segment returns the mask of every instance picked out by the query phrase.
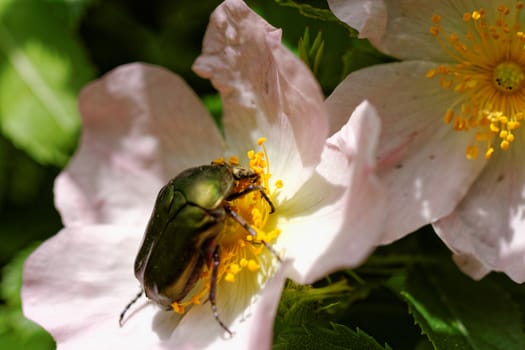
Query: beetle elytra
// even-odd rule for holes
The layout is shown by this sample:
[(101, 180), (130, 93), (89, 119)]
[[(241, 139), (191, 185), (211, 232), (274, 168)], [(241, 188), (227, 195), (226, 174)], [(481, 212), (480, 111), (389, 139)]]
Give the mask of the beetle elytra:
[[(217, 238), (223, 230), (227, 217), (232, 219), (254, 238), (258, 235), (255, 230), (229, 203), (253, 192), (258, 192), (269, 208), (270, 215), (276, 210), (264, 187), (259, 184), (259, 174), (252, 169), (226, 163), (214, 163), (187, 169), (172, 179), (159, 192), (138, 253), (134, 265), (135, 275), (141, 284), (142, 290), (135, 298), (128, 303), (120, 315), (119, 323), (122, 327), (125, 314), (133, 303), (144, 293), (150, 300), (167, 309), (171, 309), (174, 303), (178, 303), (186, 297), (195, 286), (204, 268), (211, 271), (208, 299), (211, 305), (214, 318), (227, 333), (233, 334), (220, 318), (216, 303), (216, 289), (221, 253)], [(259, 240), (276, 258), (280, 261), (279, 257), (267, 242)]]

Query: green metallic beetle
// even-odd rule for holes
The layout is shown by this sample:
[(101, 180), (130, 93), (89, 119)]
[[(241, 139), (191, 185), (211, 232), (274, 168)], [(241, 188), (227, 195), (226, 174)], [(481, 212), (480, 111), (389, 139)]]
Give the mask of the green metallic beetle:
[[(174, 178), (160, 190), (151, 217), (147, 226), (142, 244), (135, 261), (135, 275), (141, 284), (142, 290), (124, 309), (120, 315), (119, 323), (121, 327), (126, 312), (130, 307), (144, 292), (148, 298), (167, 309), (175, 302), (180, 302), (190, 292), (197, 282), (204, 267), (208, 266), (212, 269), (209, 299), (214, 317), (224, 330), (232, 334), (219, 317), (215, 300), (217, 276), (220, 259), (220, 251), (217, 239), (222, 230), (227, 216), (233, 218), (255, 238), (256, 232), (241, 216), (230, 207), (229, 202), (254, 191), (259, 191), (270, 207), (271, 213), (276, 209), (262, 187), (258, 184), (259, 175), (251, 169), (225, 163), (213, 164), (187, 169)], [(271, 247), (265, 242), (261, 242), (279, 259)]]

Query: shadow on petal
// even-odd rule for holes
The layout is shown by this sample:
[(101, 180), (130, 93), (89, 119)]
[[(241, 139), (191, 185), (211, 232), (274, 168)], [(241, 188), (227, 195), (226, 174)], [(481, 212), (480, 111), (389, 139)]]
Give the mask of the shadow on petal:
[(178, 325), (183, 315), (178, 314), (170, 310), (165, 310), (159, 309), (155, 315), (152, 322), (152, 330), (158, 335), (159, 339), (164, 341), (169, 339), (172, 335), (175, 329)]

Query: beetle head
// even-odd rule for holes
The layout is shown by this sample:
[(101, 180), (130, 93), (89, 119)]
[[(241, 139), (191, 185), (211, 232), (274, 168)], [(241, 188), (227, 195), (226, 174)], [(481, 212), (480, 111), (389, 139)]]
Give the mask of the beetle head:
[(258, 181), (260, 177), (260, 175), (253, 170), (249, 168), (247, 168), (237, 165), (231, 165), (231, 168), (232, 174), (235, 180), (249, 180), (251, 181), (248, 181), (253, 183)]

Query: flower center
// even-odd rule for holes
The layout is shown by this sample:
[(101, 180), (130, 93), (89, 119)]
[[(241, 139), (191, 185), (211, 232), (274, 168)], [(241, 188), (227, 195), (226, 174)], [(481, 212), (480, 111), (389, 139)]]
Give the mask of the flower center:
[(453, 62), (449, 64), (443, 64), (427, 72), (427, 78), (439, 77), (440, 87), (447, 89), (452, 89), (458, 96), (445, 112), (444, 122), (451, 125), (455, 131), (476, 130), (473, 140), (466, 150), (466, 158), (471, 159), (477, 158), (480, 148), (483, 149), (485, 158), (490, 159), (496, 148), (507, 150), (515, 138), (515, 134), (525, 113), (525, 25), (521, 24), (520, 15), (524, 5), (522, 1), (517, 1), (513, 9), (502, 5), (497, 6), (489, 16), (484, 8), (464, 14), (462, 19), (465, 29), (463, 33), (447, 32), (441, 24), (441, 16), (436, 14), (432, 16), (431, 33)]
[(522, 83), (525, 78), (525, 75), (521, 66), (520, 66), (514, 62), (503, 62), (498, 64), (494, 70), (493, 83), (496, 88), (503, 93), (508, 93), (510, 94), (520, 88)]
[[(258, 290), (271, 274), (274, 267), (274, 252), (268, 249), (269, 245), (275, 242), (281, 231), (277, 228), (268, 228), (268, 222), (271, 210), (270, 203), (257, 189), (228, 202), (229, 207), (243, 219), (254, 231), (256, 235), (251, 234), (233, 217), (227, 216), (224, 223), (224, 227), (218, 238), (217, 243), (220, 249), (220, 261), (218, 269), (216, 282), (219, 289), (221, 283), (238, 283), (239, 287), (246, 289), (246, 293), (253, 293), (254, 290)], [(251, 150), (247, 152), (249, 163), (249, 168), (257, 174), (259, 178), (255, 185), (263, 187), (266, 195), (271, 201), (282, 186), (282, 181), (276, 180), (271, 189), (269, 180), (271, 176), (267, 153), (264, 144), (266, 138), (259, 138), (258, 145), (263, 149), (258, 152)], [(208, 299), (210, 289), (212, 281), (212, 270), (211, 265), (204, 268), (195, 287), (183, 301), (172, 304), (173, 310), (178, 313), (184, 313), (187, 306), (200, 304)], [(239, 159), (234, 156), (227, 161), (232, 165), (239, 165)], [(234, 189), (234, 193), (243, 189), (247, 185), (240, 180), (238, 184), (240, 188)], [(223, 158), (214, 161), (214, 163), (225, 163)]]

